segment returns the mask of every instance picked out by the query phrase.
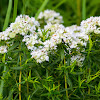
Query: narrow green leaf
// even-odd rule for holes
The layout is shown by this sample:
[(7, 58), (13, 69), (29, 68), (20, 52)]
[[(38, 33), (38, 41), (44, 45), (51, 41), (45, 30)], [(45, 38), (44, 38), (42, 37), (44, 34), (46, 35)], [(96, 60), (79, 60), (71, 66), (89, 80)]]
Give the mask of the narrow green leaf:
[(2, 59), (2, 62), (5, 63), (5, 53)]
[(57, 4), (53, 9), (57, 9), (59, 7), (68, 0), (63, 0)]
[(8, 49), (8, 52), (12, 50), (18, 46), (19, 44), (20, 43), (15, 43), (12, 47)]
[(35, 19), (37, 19), (39, 14), (45, 7), (49, 0), (45, 0), (37, 12), (35, 16)]
[[(3, 96), (3, 90), (4, 84), (4, 80), (1, 80), (0, 89), (0, 96)], [(5, 76), (6, 68), (6, 66), (4, 66), (4, 68), (3, 72), (4, 72), (2, 76), (3, 78)]]
[(50, 91), (49, 87), (48, 87), (44, 85), (43, 84), (44, 89), (45, 87), (47, 91), (48, 89), (49, 93)]
[(86, 0), (82, 0), (82, 20), (85, 20), (86, 18)]
[(56, 89), (61, 85), (59, 85), (57, 86), (56, 86), (50, 90), (54, 90)]
[(62, 62), (64, 58), (64, 49), (61, 49), (60, 53), (61, 57)]
[(10, 19), (10, 15), (12, 7), (12, 0), (9, 0), (9, 2), (7, 12), (4, 24), (3, 28), (3, 32), (8, 26), (9, 20)]
[(41, 94), (41, 96), (47, 96), (51, 94), (49, 93), (43, 93), (45, 94)]
[(70, 73), (73, 71), (76, 64), (76, 60), (72, 63), (71, 68), (71, 69)]
[(11, 98), (15, 90), (13, 89), (11, 90), (10, 90), (8, 98), (8, 100), (11, 100)]
[(17, 8), (18, 0), (14, 0), (14, 7), (13, 16), (13, 20), (14, 22), (17, 15)]
[(77, 75), (84, 74), (84, 72), (73, 72), (69, 74)]
[(89, 36), (89, 48), (87, 57), (89, 60), (89, 55), (91, 51), (93, 45), (90, 35)]
[(16, 70), (22, 70), (24, 68), (22, 67), (11, 67), (11, 69)]

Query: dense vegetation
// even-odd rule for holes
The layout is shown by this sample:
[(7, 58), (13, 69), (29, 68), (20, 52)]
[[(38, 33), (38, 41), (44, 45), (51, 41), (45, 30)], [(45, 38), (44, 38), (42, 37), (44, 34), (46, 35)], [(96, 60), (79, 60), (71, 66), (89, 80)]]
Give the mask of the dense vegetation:
[[(9, 35), (10, 39), (4, 40), (0, 38), (0, 51), (2, 45), (8, 45), (8, 52), (5, 48), (5, 53), (0, 52), (0, 100), (57, 100), (99, 100), (100, 98), (100, 41), (100, 17), (94, 19), (94, 24), (98, 30), (92, 31), (91, 27), (89, 27), (88, 32), (86, 32), (79, 42), (86, 43), (86, 45), (82, 45), (78, 44), (75, 48), (68, 42), (75, 43), (73, 36), (67, 41), (63, 39), (65, 39), (62, 34), (62, 39), (58, 41), (56, 49), (54, 47), (50, 48), (47, 52), (49, 56), (49, 62), (47, 54), (42, 60), (37, 59), (35, 55), (33, 47), (37, 47), (37, 48), (41, 46), (45, 47), (46, 40), (50, 40), (52, 38), (52, 34), (59, 33), (59, 29), (63, 30), (63, 34), (69, 32), (80, 33), (83, 31), (85, 22), (80, 21), (85, 20), (91, 16), (100, 16), (100, 0), (44, 0), (0, 0), (0, 27), (1, 35), (3, 31), (8, 34), (7, 31), (14, 33), (18, 26), (18, 34), (13, 35)], [(49, 29), (44, 28), (44, 30), (38, 32), (39, 25), (34, 22), (38, 20), (42, 29), (46, 22), (39, 20), (38, 16), (41, 11), (45, 11), (46, 9), (50, 9), (60, 13), (61, 16), (63, 16), (63, 25), (68, 28), (64, 29), (62, 25), (57, 24), (58, 29), (53, 31), (52, 31), (56, 24), (45, 26)], [(32, 48), (32, 53), (30, 48), (26, 49), (30, 44), (27, 43), (27, 36), (25, 37), (21, 30), (25, 30), (23, 28), (19, 27), (17, 22), (24, 20), (26, 26), (32, 23), (36, 29), (34, 29), (36, 33), (38, 33), (38, 37), (36, 43)], [(10, 30), (4, 31), (10, 26), (13, 21), (16, 25)], [(27, 33), (29, 39), (36, 36), (30, 35), (31, 31), (29, 29)], [(89, 23), (85, 26), (91, 26), (92, 22), (90, 18), (86, 23)], [(76, 55), (78, 55), (85, 58), (85, 59), (80, 60), (80, 58), (75, 59)], [(30, 17), (24, 16), (17, 17), (21, 14), (29, 15)], [(36, 18), (31, 20), (32, 16)], [(30, 19), (27, 25), (27, 19)], [(48, 32), (50, 32), (49, 36), (47, 36)], [(40, 53), (39, 57), (43, 56)], [(79, 26), (73, 26), (71, 25), (75, 25), (75, 24)], [(38, 38), (42, 39), (40, 42)], [(22, 25), (24, 26), (23, 21), (22, 21)], [(25, 20), (21, 19), (21, 18), (25, 18)], [(96, 19), (98, 23), (95, 23)], [(39, 32), (42, 32), (42, 36)], [(88, 41), (86, 38), (88, 35)], [(34, 58), (31, 58), (31, 54), (32, 56)], [(68, 27), (68, 26), (72, 26), (73, 27)], [(71, 36), (73, 35), (68, 35)], [(40, 50), (38, 53), (39, 54)]]

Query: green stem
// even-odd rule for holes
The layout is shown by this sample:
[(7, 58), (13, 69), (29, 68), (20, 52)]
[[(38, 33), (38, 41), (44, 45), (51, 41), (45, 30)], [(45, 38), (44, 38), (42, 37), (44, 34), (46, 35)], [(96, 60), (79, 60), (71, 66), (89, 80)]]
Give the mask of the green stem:
[(27, 94), (29, 94), (29, 84), (27, 80)]
[[(29, 96), (29, 86), (28, 79), (27, 80), (26, 84), (27, 88), (27, 93)], [(28, 73), (26, 74), (28, 75)], [(28, 76), (26, 77), (28, 78)]]
[[(1, 80), (0, 89), (0, 100), (3, 98), (3, 92), (4, 80)], [(4, 66), (3, 74), (2, 77), (6, 76), (5, 75), (6, 70), (6, 66)], [(5, 63), (5, 53), (3, 59), (2, 57), (2, 62)]]
[(86, 0), (82, 0), (82, 20), (85, 20), (86, 18)]
[[(20, 69), (19, 81), (20, 85), (19, 83), (19, 100), (21, 100), (21, 75), (22, 73)], [(21, 53), (19, 54), (20, 60), (20, 68), (21, 66)], [(19, 48), (20, 50), (21, 48), (21, 44)]]
[(81, 18), (81, 14), (80, 7), (81, 9), (80, 5), (80, 2), (82, 1), (78, 0), (77, 1), (77, 18), (78, 16), (77, 21), (77, 25), (80, 25)]
[[(65, 85), (66, 93), (66, 97), (68, 100), (68, 96), (67, 83), (67, 79), (66, 74), (66, 70), (65, 68), (64, 75)], [(66, 63), (65, 57), (64, 58), (64, 67)]]
[(55, 89), (55, 84), (53, 84), (53, 92)]
[(68, 98), (68, 94), (67, 85), (67, 79), (66, 74), (64, 74), (65, 83), (66, 95), (67, 99)]
[[(4, 82), (5, 81), (1, 80), (0, 91), (0, 97), (3, 96), (3, 90)], [(5, 76), (6, 68), (6, 66), (4, 66), (4, 72), (2, 76), (3, 78)]]
[(59, 92), (60, 88), (60, 80), (58, 80), (58, 87), (59, 85), (58, 90)]
[[(89, 76), (90, 78), (91, 69), (89, 67), (88, 72), (89, 72)], [(90, 87), (88, 87), (88, 93), (90, 96)]]

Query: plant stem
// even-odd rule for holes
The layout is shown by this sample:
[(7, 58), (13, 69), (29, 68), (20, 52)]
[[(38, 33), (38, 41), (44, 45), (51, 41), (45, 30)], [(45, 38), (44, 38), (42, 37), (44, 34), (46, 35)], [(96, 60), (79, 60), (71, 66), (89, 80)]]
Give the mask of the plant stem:
[[(66, 70), (65, 68), (64, 74), (65, 86), (66, 92), (66, 96), (68, 100), (68, 96), (67, 83), (67, 79), (66, 74)], [(64, 58), (64, 67), (66, 63), (65, 57)]]
[(82, 20), (85, 20), (86, 18), (86, 0), (82, 0)]
[[(19, 81), (20, 85), (19, 83), (19, 100), (21, 100), (21, 75), (22, 73), (20, 69)], [(21, 54), (19, 54), (20, 58), (20, 68), (21, 66)]]
[(29, 94), (29, 84), (27, 80), (27, 94)]
[[(27, 89), (27, 94), (29, 94), (29, 85), (28, 80), (28, 76), (27, 77), (27, 83), (26, 81)], [(27, 74), (28, 75), (28, 72)]]
[(59, 85), (58, 90), (59, 92), (60, 88), (60, 80), (58, 80), (58, 87)]
[[(89, 67), (88, 72), (89, 72), (89, 76), (90, 78), (91, 69)], [(88, 87), (88, 93), (90, 96), (90, 87)]]
[[(3, 98), (3, 92), (4, 80), (1, 80), (0, 89), (0, 100)], [(3, 74), (2, 77), (6, 76), (5, 75), (6, 70), (7, 70), (6, 66), (4, 66)], [(5, 53), (3, 59), (2, 57), (2, 62), (5, 63)]]
[[(19, 86), (19, 100), (21, 100), (21, 85), (20, 83)], [(21, 71), (20, 69), (19, 81), (19, 84), (21, 81)]]
[[(0, 87), (0, 95), (4, 93), (3, 92), (4, 81), (2, 79)], [(4, 66), (3, 74), (2, 77), (4, 77), (6, 69), (6, 66)]]
[(80, 25), (81, 18), (81, 14), (80, 7), (81, 9), (80, 5), (80, 2), (82, 1), (78, 0), (77, 1), (77, 18), (78, 16), (77, 21), (77, 25)]
[(68, 94), (67, 85), (67, 81), (66, 74), (64, 74), (65, 83), (66, 95), (67, 99), (68, 98)]
[(55, 84), (53, 84), (53, 91), (55, 90), (54, 87), (55, 89)]

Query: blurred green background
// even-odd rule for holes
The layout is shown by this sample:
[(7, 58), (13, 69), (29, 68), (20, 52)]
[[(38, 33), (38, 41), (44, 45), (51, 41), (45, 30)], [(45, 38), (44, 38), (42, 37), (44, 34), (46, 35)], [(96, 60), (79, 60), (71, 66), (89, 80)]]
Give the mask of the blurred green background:
[[(14, 17), (18, 16), (16, 15), (24, 14), (28, 14), (30, 16), (35, 16), (35, 15), (41, 6), (45, 1), (47, 1), (47, 2), (43, 8), (43, 9), (40, 10), (50, 9), (54, 10), (58, 12), (63, 16), (64, 24), (65, 26), (69, 26), (75, 24), (80, 25), (80, 22), (85, 19), (91, 16), (99, 16), (100, 14), (100, 0), (4, 0), (0, 0), (0, 31), (2, 31), (3, 30), (4, 22), (6, 23), (10, 23), (14, 21)], [(5, 21), (6, 16), (9, 3), (10, 2), (11, 9), (11, 13), (8, 15), (11, 17), (8, 17), (8, 21), (6, 22)], [(15, 12), (14, 13), (14, 8), (15, 6), (15, 11), (16, 11), (17, 8), (17, 12)], [(15, 13), (17, 14), (14, 14)]]

